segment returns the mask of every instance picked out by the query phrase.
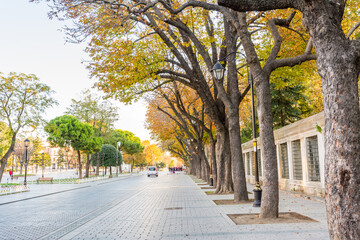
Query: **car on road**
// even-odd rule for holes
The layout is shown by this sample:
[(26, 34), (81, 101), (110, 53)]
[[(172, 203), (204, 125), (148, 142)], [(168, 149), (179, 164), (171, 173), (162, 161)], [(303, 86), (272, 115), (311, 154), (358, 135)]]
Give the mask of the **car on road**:
[(150, 177), (152, 175), (156, 175), (154, 176), (158, 177), (158, 172), (156, 166), (150, 166), (149, 165), (148, 170), (147, 176)]

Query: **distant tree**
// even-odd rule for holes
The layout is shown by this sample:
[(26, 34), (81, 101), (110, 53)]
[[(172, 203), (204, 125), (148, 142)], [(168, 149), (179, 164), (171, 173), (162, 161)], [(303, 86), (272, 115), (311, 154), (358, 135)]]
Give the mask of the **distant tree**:
[(167, 166), (172, 167), (176, 166), (174, 164), (174, 160), (171, 160), (170, 164)]
[(58, 152), (58, 156), (56, 160), (57, 165), (60, 170), (67, 161), (66, 162), (65, 154), (63, 149), (60, 149)]
[(66, 114), (68, 114), (77, 117), (80, 121), (88, 123), (92, 125), (94, 129), (94, 136), (99, 137), (106, 139), (111, 136), (111, 131), (113, 130), (114, 124), (119, 118), (118, 112), (118, 108), (108, 101), (104, 100), (100, 97), (95, 94), (90, 92), (90, 90), (84, 90), (82, 93), (82, 98), (78, 100), (72, 98), (72, 103), (67, 109)]
[[(78, 100), (72, 98), (72, 103), (67, 109), (66, 113), (77, 117), (80, 121), (88, 123), (93, 126), (94, 132), (94, 137), (101, 137), (103, 140), (99, 147), (104, 143), (108, 143), (115, 123), (119, 117), (118, 112), (118, 108), (109, 102), (104, 100), (100, 97), (93, 93), (89, 89), (82, 91), (82, 98)], [(90, 165), (90, 154), (94, 153), (90, 151), (87, 152), (86, 171), (86, 176), (87, 178)], [(100, 157), (98, 154), (98, 163), (96, 166), (96, 175), (99, 175)], [(97, 153), (100, 150), (96, 150)]]
[(28, 139), (30, 140), (30, 144), (28, 148), (28, 152), (29, 164), (31, 165), (33, 164), (37, 166), (41, 166), (42, 161), (41, 154), (43, 149), (42, 140), (37, 136), (35, 137), (29, 137)]
[(98, 152), (100, 151), (103, 144), (103, 139), (99, 137), (91, 137), (88, 142), (88, 144), (84, 149), (84, 153), (85, 153), (87, 157), (86, 162), (86, 168), (85, 177), (89, 177), (89, 173), (91, 160), (90, 155), (96, 152)]
[[(100, 158), (100, 166), (107, 167), (117, 166), (116, 165), (116, 163), (117, 157), (121, 159), (121, 153), (118, 151), (116, 149), (114, 146), (107, 144), (103, 144), (105, 145), (102, 145), (100, 153), (99, 152)], [(96, 166), (97, 164), (97, 154), (93, 154), (91, 157), (91, 162), (93, 166)], [(112, 171), (110, 167), (110, 175), (112, 175)], [(117, 155), (118, 152), (118, 156)]]
[(157, 164), (157, 168), (162, 168), (166, 167), (166, 164), (163, 162), (158, 162)]
[(10, 137), (11, 141), (9, 147), (4, 155), (1, 159), (0, 176), (0, 181), (1, 181), (4, 169), (5, 169), (7, 162), (13, 151), (15, 144), (18, 132), (25, 127), (31, 127), (35, 129), (43, 120), (41, 114), (45, 112), (46, 109), (58, 103), (50, 96), (54, 93), (46, 84), (41, 83), (39, 79), (34, 75), (29, 75), (21, 73), (17, 73), (11, 72), (7, 77), (0, 73), (0, 121), (4, 121), (9, 129)]
[(131, 132), (118, 129), (112, 132), (112, 134), (111, 139), (109, 143), (114, 146), (117, 146), (117, 142), (121, 142), (120, 149), (126, 153), (126, 155), (129, 155), (128, 159), (132, 162), (131, 167), (132, 169), (135, 164), (135, 159), (134, 155), (138, 154), (142, 152), (143, 152), (144, 148), (141, 143), (140, 138), (137, 137)]
[(157, 159), (158, 161), (163, 154), (163, 153), (159, 147), (155, 144), (150, 144), (150, 142), (148, 141), (144, 141), (143, 143), (145, 147), (144, 151), (146, 155), (146, 161), (148, 165), (156, 165)]
[(94, 132), (92, 126), (86, 123), (80, 122), (76, 117), (72, 116), (65, 115), (56, 118), (50, 121), (45, 127), (45, 131), (49, 134), (48, 141), (52, 144), (61, 147), (65, 147), (69, 143), (74, 150), (77, 151), (78, 157), (78, 162), (79, 178), (82, 179), (82, 172), (81, 151), (86, 151), (92, 139)]

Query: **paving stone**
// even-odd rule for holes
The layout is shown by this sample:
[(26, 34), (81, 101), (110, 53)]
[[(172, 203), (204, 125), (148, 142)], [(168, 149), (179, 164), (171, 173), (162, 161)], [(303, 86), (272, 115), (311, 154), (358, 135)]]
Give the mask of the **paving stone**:
[[(181, 174), (162, 174), (157, 178), (148, 178), (144, 175), (111, 182), (107, 184), (89, 184), (89, 187), (4, 205), (0, 205), (0, 239), (145, 239), (254, 239), (263, 239), (268, 240), (277, 239), (314, 239), (318, 240), (329, 239), (327, 228), (324, 203), (295, 196), (284, 192), (280, 192), (280, 212), (294, 211), (319, 221), (315, 223), (244, 225), (235, 225), (226, 214), (237, 213), (254, 213), (259, 212), (259, 208), (253, 208), (251, 204), (235, 205), (215, 205), (212, 199), (232, 199), (232, 195), (219, 196), (206, 194), (189, 176)], [(6, 199), (0, 199), (0, 202), (6, 202)], [(248, 186), (251, 192), (252, 187)]]

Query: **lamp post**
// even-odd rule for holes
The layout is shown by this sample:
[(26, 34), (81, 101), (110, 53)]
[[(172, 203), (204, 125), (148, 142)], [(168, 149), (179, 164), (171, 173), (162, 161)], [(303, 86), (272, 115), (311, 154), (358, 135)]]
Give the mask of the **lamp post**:
[(210, 178), (210, 182), (209, 186), (213, 186), (213, 181), (212, 166), (212, 162), (210, 158), (210, 165), (209, 163), (210, 167), (210, 172), (209, 170)]
[(44, 166), (45, 168), (44, 163), (44, 152), (41, 153), (42, 157), (42, 178), (44, 178)]
[(24, 142), (25, 150), (25, 169), (24, 184), (26, 187), (27, 183), (27, 166), (28, 162), (27, 160), (28, 156), (27, 158), (28, 149), (30, 142), (29, 138), (28, 140), (27, 138)]
[[(254, 154), (255, 172), (255, 185), (253, 190), (254, 194), (254, 200), (253, 207), (260, 207), (261, 205), (261, 199), (262, 191), (259, 180), (259, 173), (257, 159), (257, 147), (256, 134), (255, 115), (254, 94), (253, 82), (253, 78), (251, 73), (247, 65), (248, 77), (248, 81), (250, 85), (251, 89), (252, 109), (252, 119), (253, 141)], [(235, 54), (238, 52), (233, 52), (229, 54), (224, 58), (220, 60), (215, 64), (211, 70), (213, 72), (214, 76), (217, 80), (221, 80), (224, 76), (225, 71), (225, 67), (219, 62), (226, 61), (227, 57), (231, 55), (231, 54)], [(246, 55), (240, 52), (239, 53), (246, 59)]]

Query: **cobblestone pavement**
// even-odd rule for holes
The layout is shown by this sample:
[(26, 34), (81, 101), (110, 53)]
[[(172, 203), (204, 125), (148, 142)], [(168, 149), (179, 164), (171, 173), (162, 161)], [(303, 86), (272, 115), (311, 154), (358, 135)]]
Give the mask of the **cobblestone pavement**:
[(215, 196), (207, 195), (189, 176), (181, 174), (162, 174), (157, 178), (149, 178), (143, 175), (112, 181), (83, 185), (87, 187), (73, 189), (50, 195), (2, 205), (0, 203), (0, 239), (163, 239), (260, 239), (264, 240), (281, 239), (314, 239), (318, 240), (329, 239), (327, 230), (325, 208), (322, 202), (308, 199), (281, 192), (280, 201), (280, 212), (295, 211), (319, 221), (314, 223), (280, 224), (245, 225), (235, 225), (225, 214), (258, 212), (259, 208), (253, 208), (251, 204), (224, 206), (215, 205), (212, 199), (222, 199), (231, 198), (233, 195)]

